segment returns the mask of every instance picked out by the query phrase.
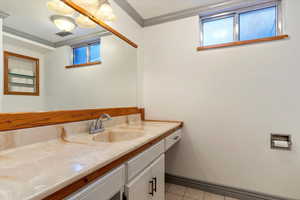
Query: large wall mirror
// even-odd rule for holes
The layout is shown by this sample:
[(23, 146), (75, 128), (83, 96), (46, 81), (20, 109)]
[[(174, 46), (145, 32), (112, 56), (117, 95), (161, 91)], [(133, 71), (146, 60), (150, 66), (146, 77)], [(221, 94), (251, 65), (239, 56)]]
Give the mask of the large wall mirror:
[[(75, 3), (75, 10), (60, 0), (29, 0), (20, 4), (19, 0), (0, 1), (0, 10), (8, 15), (3, 20), (2, 40), (0, 46), (3, 57), (3, 67), (1, 62), (2, 77), (4, 83), (1, 89), (1, 96), (0, 100), (2, 113), (65, 110), (73, 110), (95, 108), (131, 107), (137, 106), (137, 50), (124, 35), (108, 31), (110, 26), (105, 26), (105, 20), (112, 24), (114, 20), (118, 20), (118, 14), (110, 4), (111, 2), (100, 0), (83, 0), (65, 1), (71, 4)], [(76, 10), (81, 10), (98, 17), (94, 21)], [(104, 24), (104, 28), (95, 23), (97, 19)]]

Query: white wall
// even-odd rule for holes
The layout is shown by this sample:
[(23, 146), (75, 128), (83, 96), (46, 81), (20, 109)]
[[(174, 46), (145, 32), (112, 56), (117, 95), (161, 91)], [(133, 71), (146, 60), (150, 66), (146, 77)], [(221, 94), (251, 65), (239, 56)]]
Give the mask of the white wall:
[(143, 32), (143, 28), (139, 25), (121, 8), (113, 1), (110, 1), (111, 5), (117, 17), (117, 20), (108, 24), (124, 35), (129, 39), (134, 42), (139, 46), (137, 50), (138, 58), (138, 65), (137, 78), (138, 82), (137, 87), (137, 106), (142, 107), (143, 105), (143, 82), (142, 78), (143, 74), (143, 64), (142, 66), (143, 58), (143, 38), (142, 34)]
[(32, 57), (38, 58), (40, 62), (40, 95), (38, 96), (11, 95), (4, 95), (2, 98), (2, 112), (22, 112), (41, 111), (45, 110), (45, 104), (44, 106), (45, 101), (44, 96), (45, 92), (44, 87), (45, 83), (44, 82), (45, 78), (44, 69), (45, 62), (44, 61), (44, 53), (28, 43), (26, 44), (14, 39), (8, 37), (4, 37), (3, 42), (3, 49), (7, 51), (15, 53)]
[(131, 47), (119, 39), (113, 36), (101, 37), (101, 50), (102, 64), (87, 67), (68, 69), (64, 67), (71, 64), (70, 60), (72, 51), (70, 47), (61, 47), (47, 55), (46, 64), (47, 62), (46, 73), (46, 105), (48, 110), (73, 109), (77, 109), (117, 107), (137, 106), (137, 50)]
[[(286, 0), (285, 13), (286, 33), (290, 35), (290, 39), (281, 41), (237, 47), (197, 52), (196, 48), (199, 42), (198, 20), (197, 16), (150, 27), (144, 29), (145, 52), (144, 59), (144, 100), (147, 119), (164, 119), (181, 120), (185, 121), (184, 136), (182, 142), (167, 154), (167, 172), (176, 175), (276, 195), (293, 198), (300, 199), (300, 125), (299, 121), (300, 113), (300, 94), (297, 89), (300, 84), (299, 51), (300, 36), (299, 17), (300, 0)], [(292, 134), (294, 144), (292, 151), (275, 151), (270, 149), (270, 133)]]
[[(1, 62), (3, 59), (3, 33), (2, 28), (3, 30), (2, 26), (3, 24), (3, 20), (4, 19), (0, 18), (0, 76), (3, 75), (3, 70), (4, 70), (3, 66), (3, 62)], [(4, 91), (2, 90), (4, 89), (3, 85), (3, 81), (0, 81), (0, 94), (3, 94)], [(0, 112), (2, 109), (2, 96), (4, 95), (0, 95)]]

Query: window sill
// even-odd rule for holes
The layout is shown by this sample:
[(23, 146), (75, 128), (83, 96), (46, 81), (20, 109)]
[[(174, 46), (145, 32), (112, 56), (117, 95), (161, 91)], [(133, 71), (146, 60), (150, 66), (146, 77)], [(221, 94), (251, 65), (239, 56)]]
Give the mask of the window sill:
[(101, 64), (103, 62), (91, 62), (89, 63), (81, 64), (66, 66), (65, 68), (69, 69), (70, 68), (86, 67), (89, 66)]
[(222, 44), (213, 45), (209, 46), (198, 47), (197, 50), (200, 51), (212, 49), (221, 48), (237, 46), (245, 45), (250, 44), (265, 42), (279, 40), (285, 39), (289, 37), (288, 35), (280, 35), (278, 36), (270, 37), (258, 39), (253, 40), (241, 41), (234, 42)]
[(18, 95), (33, 96), (39, 96), (39, 92), (16, 92), (8, 91), (4, 91), (4, 95)]

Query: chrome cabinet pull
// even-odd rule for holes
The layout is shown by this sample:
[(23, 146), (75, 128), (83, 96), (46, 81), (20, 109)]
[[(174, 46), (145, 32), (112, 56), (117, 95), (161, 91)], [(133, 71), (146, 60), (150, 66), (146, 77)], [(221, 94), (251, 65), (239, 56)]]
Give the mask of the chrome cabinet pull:
[(149, 181), (151, 189), (152, 190), (148, 193), (153, 196), (154, 196), (154, 181), (152, 180), (150, 181)]
[(157, 178), (155, 176), (153, 179), (154, 183), (154, 187), (153, 191), (156, 192), (157, 192)]

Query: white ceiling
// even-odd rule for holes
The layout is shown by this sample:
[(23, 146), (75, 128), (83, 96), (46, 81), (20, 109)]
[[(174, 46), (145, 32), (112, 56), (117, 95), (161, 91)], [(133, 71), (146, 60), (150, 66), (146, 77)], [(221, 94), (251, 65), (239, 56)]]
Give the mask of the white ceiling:
[(145, 19), (147, 19), (167, 14), (191, 8), (199, 7), (200, 6), (204, 6), (217, 3), (223, 2), (226, 0), (127, 0), (130, 5)]
[(10, 16), (4, 19), (4, 25), (15, 29), (38, 37), (49, 41), (54, 43), (59, 42), (64, 40), (68, 40), (73, 38), (102, 31), (103, 29), (99, 27), (92, 29), (82, 29), (78, 28), (74, 31), (74, 35), (63, 38), (55, 35), (59, 31), (54, 24), (50, 21), (49, 16), (56, 14), (48, 10), (46, 6), (47, 0), (28, 0), (24, 1), (16, 0), (0, 0), (0, 9), (6, 13), (8, 13)]

